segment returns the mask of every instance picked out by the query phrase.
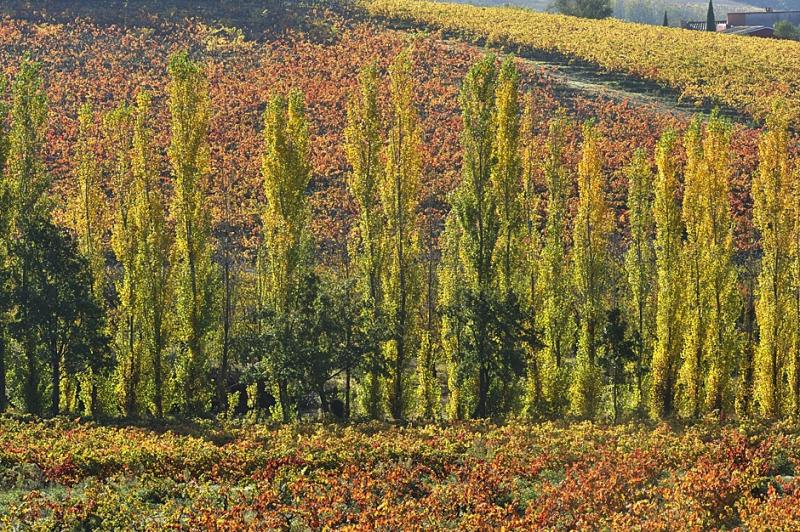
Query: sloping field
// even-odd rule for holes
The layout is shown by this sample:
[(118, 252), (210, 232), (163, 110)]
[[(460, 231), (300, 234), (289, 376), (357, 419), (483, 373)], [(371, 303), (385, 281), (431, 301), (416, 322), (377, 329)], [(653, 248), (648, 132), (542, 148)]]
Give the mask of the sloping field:
[[(434, 34), (425, 35), (387, 28), (376, 22), (332, 11), (326, 6), (298, 11), (288, 29), (257, 31), (262, 25), (247, 25), (244, 17), (232, 17), (219, 6), (216, 17), (242, 26), (229, 26), (209, 16), (190, 18), (155, 11), (147, 14), (133, 12), (124, 20), (105, 10), (92, 18), (87, 11), (78, 19), (24, 11), (21, 7), (0, 22), (0, 71), (12, 77), (23, 54), (41, 63), (51, 111), (46, 156), (56, 195), (72, 196), (75, 187), (73, 151), (77, 128), (76, 113), (81, 102), (93, 103), (98, 126), (103, 113), (122, 103), (130, 103), (141, 88), (152, 91), (162, 176), (169, 183), (169, 169), (164, 156), (168, 139), (166, 103), (164, 97), (167, 58), (172, 51), (185, 48), (207, 65), (211, 81), (212, 117), (210, 136), (214, 174), (208, 193), (215, 217), (221, 207), (221, 187), (229, 186), (239, 207), (233, 215), (245, 247), (258, 210), (255, 206), (260, 195), (261, 115), (272, 91), (299, 88), (307, 97), (312, 138), (314, 231), (320, 243), (338, 246), (348, 232), (353, 207), (344, 185), (347, 166), (342, 147), (346, 104), (361, 67), (375, 61), (385, 78), (386, 67), (398, 52), (413, 43), (418, 104), (424, 132), (424, 209), (439, 221), (446, 210), (446, 197), (459, 180), (461, 119), (457, 95), (466, 69), (483, 54), (483, 49)], [(576, 125), (569, 133), (568, 164), (575, 166), (579, 152), (579, 122), (591, 118), (597, 120), (605, 139), (602, 147), (611, 179), (611, 199), (619, 212), (624, 208), (626, 180), (616, 172), (625, 165), (636, 146), (651, 151), (660, 132), (669, 127), (682, 130), (687, 123), (685, 112), (672, 112), (664, 105), (651, 105), (621, 93), (608, 98), (575, 86), (567, 89), (554, 70), (520, 59), (523, 89), (531, 92), (537, 104), (538, 133), (544, 141), (547, 122), (559, 108), (565, 108)], [(756, 131), (740, 126), (735, 133), (734, 208), (738, 216), (748, 210), (749, 175), (755, 164)], [(383, 84), (381, 104), (385, 106), (387, 89)]]
[(373, 16), (458, 33), (468, 38), (482, 40), (514, 50), (532, 50), (569, 56), (598, 65), (603, 68), (646, 79), (678, 90), (683, 96), (700, 102), (713, 101), (735, 108), (756, 117), (762, 117), (771, 109), (775, 98), (782, 98), (795, 116), (800, 116), (800, 43), (796, 42), (752, 38), (627, 23), (609, 19), (599, 21), (542, 13), (516, 8), (483, 7), (416, 0), (365, 0), (364, 5)]

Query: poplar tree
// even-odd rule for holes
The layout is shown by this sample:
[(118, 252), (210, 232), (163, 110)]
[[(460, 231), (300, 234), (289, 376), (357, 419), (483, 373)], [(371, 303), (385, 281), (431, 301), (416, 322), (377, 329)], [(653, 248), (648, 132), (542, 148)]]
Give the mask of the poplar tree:
[(655, 194), (653, 209), (656, 235), (654, 249), (656, 261), (656, 297), (655, 336), (651, 374), (649, 409), (651, 417), (658, 419), (670, 418), (676, 410), (676, 388), (682, 348), (681, 326), (682, 322), (683, 274), (681, 265), (682, 257), (681, 250), (683, 229), (677, 195), (679, 189), (676, 134), (672, 131), (666, 131), (658, 141), (655, 157), (657, 172), (654, 184)]
[(567, 401), (565, 358), (571, 350), (571, 337), (574, 326), (569, 308), (571, 304), (571, 285), (567, 252), (566, 230), (567, 172), (562, 161), (565, 139), (566, 119), (560, 115), (550, 123), (549, 128), (544, 174), (547, 193), (547, 215), (544, 232), (544, 240), (537, 283), (537, 290), (541, 298), (541, 309), (537, 316), (537, 322), (542, 334), (543, 347), (538, 356), (538, 364), (541, 375), (542, 396), (547, 403), (550, 415), (560, 415), (564, 411)]
[[(8, 356), (9, 348), (8, 324), (11, 317), (9, 313), (12, 304), (10, 280), (10, 255), (11, 218), (13, 205), (9, 181), (5, 172), (7, 164), (8, 146), (8, 136), (4, 127), (0, 127), (0, 413), (4, 412), (8, 406), (7, 383)], [(4, 124), (8, 114), (8, 108), (5, 102), (6, 90), (6, 79), (0, 75), (0, 124)]]
[(416, 411), (419, 418), (426, 419), (438, 418), (440, 397), (439, 385), (436, 370), (439, 347), (436, 331), (437, 314), (436, 309), (436, 297), (438, 282), (436, 275), (436, 262), (435, 238), (432, 219), (429, 219), (425, 239), (424, 275), (423, 306), (421, 321), (420, 341), (416, 363), (417, 386), (416, 403)]
[(104, 208), (105, 199), (101, 185), (100, 170), (95, 153), (96, 149), (96, 140), (92, 133), (93, 123), (93, 110), (91, 104), (85, 104), (80, 107), (78, 114), (78, 137), (75, 149), (75, 169), (77, 188), (71, 204), (71, 225), (78, 236), (79, 250), (86, 258), (92, 272), (94, 281), (93, 292), (95, 297), (99, 298), (103, 297), (105, 277), (104, 242), (103, 243), (105, 217)]
[[(80, 107), (78, 114), (78, 137), (74, 154), (77, 189), (70, 205), (70, 223), (77, 237), (79, 253), (86, 259), (93, 281), (91, 297), (104, 308), (106, 272), (105, 274), (105, 236), (106, 228), (105, 204), (106, 198), (101, 183), (101, 169), (96, 156), (97, 139), (93, 130), (94, 113), (91, 104), (85, 104)], [(94, 418), (99, 414), (97, 394), (98, 375), (92, 370), (87, 376), (90, 392), (90, 408)]]
[(498, 218), (498, 236), (493, 258), (497, 277), (499, 311), (496, 318), (498, 352), (490, 359), (492, 381), (499, 386), (491, 410), (499, 413), (509, 410), (517, 401), (519, 391), (516, 386), (524, 368), (526, 350), (533, 341), (532, 331), (526, 329), (526, 317), (521, 287), (523, 250), (523, 203), (525, 195), (521, 179), (522, 174), (519, 75), (512, 58), (508, 57), (504, 60), (498, 73), (495, 97), (494, 131), (491, 180)]
[(497, 215), (499, 224), (496, 257), (495, 261), (499, 279), (499, 288), (503, 298), (508, 299), (518, 288), (517, 273), (519, 269), (520, 253), (520, 232), (522, 225), (522, 198), (520, 192), (522, 165), (520, 149), (519, 73), (510, 57), (503, 62), (498, 75), (495, 97), (494, 139), (492, 144), (493, 154), (493, 164), (491, 172), (491, 184), (496, 202)]
[(625, 265), (630, 302), (629, 306), (630, 318), (628, 322), (633, 325), (634, 348), (636, 353), (635, 372), (637, 399), (637, 408), (640, 412), (645, 406), (644, 374), (645, 368), (650, 366), (655, 328), (654, 320), (656, 267), (654, 247), (654, 236), (655, 224), (653, 208), (653, 179), (645, 153), (638, 149), (627, 169), (628, 185), (627, 205), (630, 230), (630, 243), (625, 259)]
[(291, 315), (303, 309), (302, 292), (313, 265), (313, 241), (308, 227), (310, 216), (305, 193), (311, 178), (308, 128), (302, 94), (293, 90), (287, 98), (277, 94), (271, 100), (264, 115), (264, 153), (262, 161), (262, 174), (266, 204), (262, 219), (264, 240), (259, 270), (262, 304), (276, 319), (270, 328), (274, 339), (272, 352), (266, 357), (270, 372), (278, 387), (281, 413), (284, 423), (290, 420), (289, 383), (295, 374), (303, 331)]
[(582, 155), (578, 169), (578, 208), (574, 224), (573, 245), (573, 280), (580, 324), (577, 357), (570, 393), (571, 409), (574, 415), (586, 418), (594, 417), (601, 399), (602, 387), (602, 371), (598, 363), (603, 342), (601, 337), (608, 306), (608, 277), (610, 273), (608, 249), (611, 226), (611, 214), (605, 199), (604, 180), (601, 155), (599, 151), (600, 137), (594, 124), (584, 124)]
[(737, 273), (732, 263), (733, 245), (733, 229), (728, 193), (730, 128), (714, 113), (705, 128), (705, 138), (701, 137), (703, 129), (698, 119), (691, 127), (686, 137), (687, 163), (683, 213), (687, 236), (684, 261), (688, 269), (686, 301), (688, 305), (684, 338), (684, 352), (681, 379), (685, 389), (684, 412), (688, 417), (698, 417), (702, 412), (715, 410), (724, 411), (727, 405), (731, 389), (730, 381), (738, 339), (736, 327), (740, 304), (737, 283)]
[(797, 322), (790, 321), (792, 297), (791, 284), (791, 240), (794, 221), (792, 217), (792, 171), (789, 160), (789, 143), (788, 118), (786, 114), (778, 110), (767, 119), (767, 130), (762, 136), (759, 143), (759, 168), (752, 181), (753, 221), (759, 232), (762, 252), (761, 269), (758, 278), (756, 313), (759, 326), (759, 340), (755, 355), (754, 394), (761, 414), (769, 419), (783, 416), (788, 397), (784, 384), (788, 379), (787, 371), (792, 345), (792, 328), (796, 329)]
[(49, 181), (43, 162), (43, 153), (48, 112), (46, 96), (43, 88), (39, 64), (24, 60), (12, 84), (11, 127), (8, 138), (7, 166), (6, 170), (7, 188), (11, 205), (9, 242), (11, 246), (9, 268), (17, 311), (13, 326), (15, 335), (20, 341), (24, 356), (22, 394), (26, 411), (37, 414), (43, 413), (39, 389), (41, 366), (38, 354), (38, 339), (36, 310), (31, 303), (35, 297), (34, 272), (38, 267), (33, 261), (36, 254), (36, 243), (32, 237), (37, 226), (50, 219), (51, 206), (46, 197)]
[(135, 315), (137, 319), (142, 353), (152, 378), (152, 399), (155, 417), (162, 418), (164, 413), (165, 382), (168, 370), (165, 360), (165, 351), (168, 346), (171, 303), (170, 268), (169, 256), (172, 239), (166, 223), (166, 209), (159, 184), (158, 163), (154, 152), (153, 133), (149, 120), (151, 109), (151, 96), (142, 90), (137, 96), (137, 102), (133, 120), (131, 168), (132, 176), (132, 196), (129, 209), (130, 223), (137, 237), (135, 253), (132, 266), (137, 280), (138, 295), (135, 301)]
[(460, 240), (458, 247), (464, 275), (462, 282), (465, 287), (460, 307), (448, 309), (450, 313), (462, 314), (458, 319), (463, 322), (465, 338), (463, 356), (457, 363), (456, 372), (463, 388), (475, 382), (477, 386), (470, 394), (462, 393), (461, 398), (470, 402), (473, 417), (486, 417), (489, 412), (488, 398), (491, 386), (493, 346), (491, 315), (497, 306), (498, 288), (496, 275), (495, 250), (500, 228), (497, 213), (497, 199), (491, 178), (495, 136), (495, 91), (497, 76), (494, 56), (487, 55), (471, 67), (464, 79), (459, 99), (461, 105), (463, 125), (462, 138), (462, 179), (452, 198), (451, 216), (457, 221)]
[[(381, 120), (378, 102), (378, 68), (373, 64), (363, 69), (359, 76), (359, 89), (350, 96), (347, 114), (347, 126), (345, 130), (345, 151), (352, 170), (348, 180), (348, 188), (358, 207), (357, 221), (353, 230), (354, 254), (359, 280), (359, 287), (370, 315), (366, 322), (370, 328), (368, 332), (371, 337), (380, 337), (382, 292), (381, 275), (383, 264), (383, 223), (378, 194), (378, 187), (381, 180)], [(382, 377), (384, 370), (379, 343), (375, 343), (365, 362), (366, 373), (362, 385), (362, 402), (367, 415), (373, 419), (381, 418), (383, 406)]]
[(175, 55), (170, 59), (168, 69), (170, 76), (168, 102), (171, 115), (171, 140), (168, 150), (174, 181), (174, 195), (171, 210), (176, 232), (172, 257), (176, 305), (176, 321), (175, 334), (181, 349), (180, 358), (176, 368), (176, 378), (180, 404), (185, 414), (204, 409), (210, 397), (207, 382), (207, 370), (210, 364), (208, 349), (215, 322), (215, 305), (217, 275), (212, 260), (212, 245), (209, 212), (204, 206), (203, 198), (205, 182), (210, 172), (210, 158), (208, 141), (209, 107), (208, 81), (202, 67), (189, 59), (186, 51)]
[[(526, 315), (525, 328), (532, 336), (537, 330), (537, 318), (541, 310), (541, 300), (537, 284), (540, 271), (541, 252), (540, 219), (539, 211), (540, 201), (536, 180), (536, 173), (540, 163), (538, 159), (538, 140), (535, 133), (535, 104), (533, 94), (529, 92), (526, 96), (526, 100), (521, 125), (521, 152), (523, 197), (521, 201), (523, 238), (521, 255), (522, 267), (522, 276), (520, 290), (523, 309)], [(544, 395), (542, 369), (537, 353), (538, 345), (529, 341), (526, 346), (526, 367), (525, 394), (523, 401), (523, 415), (530, 419), (540, 419), (548, 413)]]
[(140, 412), (143, 378), (143, 364), (140, 345), (137, 339), (140, 325), (136, 315), (137, 300), (139, 292), (138, 278), (135, 261), (140, 237), (132, 220), (131, 209), (134, 200), (133, 193), (132, 155), (133, 149), (133, 111), (128, 105), (121, 105), (106, 116), (104, 123), (110, 154), (110, 172), (115, 201), (114, 221), (111, 234), (111, 248), (121, 268), (121, 274), (115, 281), (117, 301), (114, 318), (117, 359), (117, 392), (124, 414), (128, 417), (136, 417)]
[(415, 85), (413, 81), (410, 51), (406, 50), (398, 55), (389, 70), (391, 101), (389, 120), (389, 136), (385, 154), (386, 166), (379, 186), (382, 211), (384, 219), (385, 259), (382, 283), (384, 295), (383, 310), (387, 320), (390, 340), (384, 346), (388, 366), (389, 390), (388, 397), (390, 414), (396, 419), (404, 419), (407, 396), (407, 367), (417, 342), (416, 326), (419, 285), (419, 243), (416, 218), (421, 174), (421, 131), (414, 102)]
[(463, 393), (468, 376), (461, 373), (466, 352), (465, 318), (464, 313), (459, 311), (465, 305), (464, 272), (464, 264), (461, 259), (461, 228), (455, 216), (448, 216), (445, 221), (445, 228), (440, 237), (441, 259), (438, 268), (439, 287), (438, 296), (438, 305), (441, 314), (440, 327), (440, 340), (447, 371), (448, 400), (446, 407), (446, 416), (452, 420), (460, 420), (468, 418), (466, 393)]
[[(790, 189), (791, 196), (789, 210), (791, 218), (790, 228), (789, 281), (789, 290), (791, 299), (786, 318), (787, 323), (795, 324), (800, 323), (800, 167), (795, 167), (792, 174)], [(788, 413), (795, 418), (800, 417), (800, 328), (795, 326), (790, 329), (790, 351), (788, 357)]]

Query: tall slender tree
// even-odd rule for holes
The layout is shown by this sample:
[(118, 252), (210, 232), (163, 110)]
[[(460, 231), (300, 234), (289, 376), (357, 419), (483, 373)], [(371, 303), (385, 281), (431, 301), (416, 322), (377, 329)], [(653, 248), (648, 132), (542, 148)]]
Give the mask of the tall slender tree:
[(388, 400), (390, 413), (396, 419), (404, 419), (408, 391), (407, 382), (407, 367), (417, 342), (416, 326), (419, 283), (419, 244), (417, 218), (421, 172), (421, 131), (414, 101), (415, 88), (410, 50), (404, 50), (394, 61), (389, 70), (391, 101), (389, 120), (389, 136), (385, 154), (386, 166), (379, 187), (384, 224), (386, 262), (383, 269), (384, 313), (387, 319), (390, 339), (385, 345), (385, 357), (388, 362), (389, 386)]
[[(12, 305), (10, 278), (10, 255), (11, 218), (13, 205), (9, 181), (5, 172), (7, 163), (8, 147), (8, 138), (5, 128), (0, 127), (0, 413), (4, 412), (8, 407), (7, 381), (9, 336), (8, 331), (8, 324), (11, 317), (9, 313)], [(5, 102), (6, 92), (6, 79), (0, 75), (0, 123), (6, 123), (8, 108)]]
[(133, 111), (129, 105), (121, 105), (106, 115), (104, 123), (110, 154), (110, 171), (115, 201), (114, 221), (111, 234), (111, 246), (121, 270), (115, 284), (117, 304), (114, 314), (115, 338), (117, 357), (117, 395), (124, 414), (128, 417), (135, 417), (140, 414), (143, 383), (143, 367), (140, 345), (137, 341), (138, 323), (136, 313), (137, 300), (139, 289), (135, 261), (139, 238), (131, 216), (131, 207), (133, 203), (133, 176), (132, 172), (133, 134)]
[(438, 269), (439, 288), (438, 295), (438, 305), (441, 316), (441, 325), (440, 340), (447, 369), (448, 389), (446, 413), (449, 419), (462, 420), (469, 415), (464, 390), (466, 376), (462, 374), (463, 364), (466, 352), (465, 315), (457, 310), (465, 305), (464, 272), (464, 264), (461, 258), (461, 228), (455, 216), (448, 216), (445, 221), (445, 228), (440, 237), (441, 258)]
[[(370, 327), (369, 336), (379, 336), (381, 320), (383, 250), (382, 245), (383, 223), (378, 194), (378, 187), (381, 180), (381, 118), (378, 103), (378, 68), (373, 64), (360, 71), (358, 90), (351, 95), (347, 113), (347, 126), (345, 130), (346, 152), (352, 170), (348, 182), (348, 187), (358, 207), (358, 216), (353, 235), (354, 255), (361, 293), (370, 314), (369, 319), (364, 321)], [(380, 345), (376, 342), (365, 364), (366, 371), (362, 388), (364, 408), (369, 417), (375, 419), (381, 417), (383, 406), (382, 379), (384, 367)]]
[(46, 197), (49, 181), (43, 162), (43, 153), (48, 112), (46, 96), (43, 88), (39, 64), (24, 60), (12, 84), (11, 127), (8, 138), (7, 173), (7, 192), (10, 196), (10, 227), (9, 240), (11, 244), (9, 268), (18, 308), (13, 326), (22, 348), (24, 357), (22, 396), (25, 408), (28, 412), (42, 414), (42, 406), (39, 387), (42, 368), (38, 354), (38, 339), (33, 303), (35, 288), (32, 276), (37, 267), (32, 261), (36, 255), (33, 237), (36, 226), (50, 219), (51, 204)]
[(716, 20), (713, 3), (713, 0), (709, 0), (707, 12), (706, 31), (712, 32), (716, 32)]
[(151, 100), (149, 93), (143, 91), (138, 94), (133, 123), (133, 132), (131, 166), (132, 176), (132, 196), (129, 209), (130, 223), (137, 238), (133, 264), (139, 295), (134, 302), (142, 353), (152, 379), (152, 401), (154, 413), (157, 418), (162, 418), (164, 413), (165, 382), (168, 372), (165, 360), (165, 352), (169, 341), (171, 300), (170, 269), (169, 255), (172, 241), (166, 222), (166, 208), (159, 183), (158, 166), (154, 151), (153, 134), (150, 124)]
[(176, 301), (176, 337), (181, 346), (181, 357), (176, 369), (177, 386), (179, 390), (179, 402), (184, 413), (193, 413), (205, 408), (210, 397), (207, 381), (207, 372), (210, 362), (209, 347), (215, 324), (216, 298), (218, 276), (212, 261), (212, 245), (209, 212), (204, 208), (203, 193), (210, 170), (208, 135), (210, 104), (206, 74), (200, 65), (190, 60), (186, 51), (173, 55), (169, 62), (169, 107), (171, 115), (171, 140), (168, 151), (174, 179), (174, 195), (171, 211), (176, 230), (172, 259)]
[(264, 152), (262, 163), (262, 174), (266, 204), (263, 216), (264, 247), (259, 275), (261, 276), (263, 305), (278, 321), (274, 348), (267, 361), (271, 375), (278, 387), (280, 407), (284, 422), (288, 422), (290, 413), (288, 384), (293, 375), (300, 335), (289, 316), (301, 309), (303, 304), (301, 292), (313, 265), (313, 242), (308, 227), (310, 214), (305, 193), (312, 175), (309, 157), (309, 136), (302, 94), (293, 90), (287, 98), (277, 95), (272, 98), (265, 113)]
[[(537, 184), (536, 174), (540, 165), (536, 133), (535, 102), (533, 94), (529, 92), (526, 96), (520, 131), (523, 194), (521, 200), (522, 220), (521, 265), (522, 275), (520, 290), (522, 306), (526, 315), (524, 328), (532, 333), (537, 330), (537, 317), (541, 309), (541, 300), (537, 282), (540, 272), (541, 248), (540, 223), (540, 200)], [(532, 419), (540, 419), (547, 414), (546, 401), (543, 394), (542, 377), (542, 370), (537, 353), (539, 346), (530, 341), (526, 348), (526, 370), (525, 393), (523, 401), (523, 416)]]
[(567, 123), (562, 115), (550, 122), (544, 173), (547, 195), (547, 215), (544, 232), (544, 239), (537, 281), (537, 290), (541, 299), (541, 308), (537, 316), (538, 326), (542, 333), (543, 348), (539, 353), (537, 361), (541, 375), (542, 394), (551, 415), (561, 415), (567, 406), (565, 359), (571, 348), (571, 342), (574, 326), (569, 308), (571, 304), (571, 295), (567, 246), (566, 224), (568, 175), (563, 162), (563, 153)]
[(783, 384), (789, 380), (786, 372), (791, 351), (792, 322), (788, 321), (792, 296), (790, 284), (792, 215), (792, 170), (789, 160), (789, 145), (788, 116), (779, 109), (767, 119), (767, 129), (759, 143), (759, 168), (752, 181), (753, 221), (759, 232), (762, 252), (761, 268), (758, 279), (756, 311), (759, 327), (759, 340), (755, 355), (754, 396), (761, 414), (769, 419), (783, 416), (788, 396)]
[(676, 412), (676, 389), (682, 346), (681, 326), (682, 314), (682, 280), (681, 251), (683, 227), (677, 197), (679, 187), (677, 153), (678, 143), (674, 131), (667, 131), (661, 137), (656, 148), (656, 159), (657, 173), (654, 185), (655, 197), (653, 207), (656, 235), (654, 250), (656, 259), (656, 294), (655, 339), (652, 364), (649, 409), (652, 418), (669, 418)]
[(641, 412), (645, 407), (645, 395), (644, 382), (645, 368), (650, 366), (655, 328), (655, 300), (656, 264), (654, 248), (655, 224), (653, 206), (653, 178), (645, 153), (638, 149), (627, 169), (628, 189), (627, 205), (630, 229), (630, 243), (625, 259), (625, 265), (630, 302), (628, 309), (630, 317), (628, 321), (633, 327), (635, 357), (636, 401), (637, 410)]
[(602, 373), (598, 360), (602, 354), (597, 352), (603, 348), (601, 336), (608, 307), (608, 277), (610, 273), (609, 252), (608, 248), (611, 229), (611, 214), (605, 198), (604, 181), (600, 148), (600, 135), (592, 123), (584, 125), (582, 155), (578, 170), (578, 189), (579, 193), (578, 208), (574, 224), (573, 249), (573, 279), (580, 322), (580, 331), (576, 363), (571, 389), (571, 410), (575, 416), (590, 418), (595, 416), (601, 399), (602, 385)]
[(437, 257), (435, 246), (435, 238), (433, 220), (429, 216), (425, 235), (424, 280), (422, 295), (423, 303), (420, 332), (420, 340), (416, 364), (417, 385), (416, 404), (416, 411), (418, 416), (423, 419), (433, 419), (438, 417), (439, 413), (440, 392), (436, 369), (436, 364), (440, 347), (436, 332), (437, 326), (436, 297), (438, 280), (436, 275)]
[[(101, 184), (101, 169), (96, 156), (97, 135), (94, 131), (94, 113), (91, 105), (87, 103), (81, 106), (78, 113), (79, 131), (74, 155), (76, 180), (78, 186), (70, 206), (71, 215), (69, 222), (78, 238), (78, 249), (87, 261), (93, 280), (91, 297), (100, 305), (104, 307), (106, 273), (105, 252), (106, 219), (105, 210), (106, 197)], [(90, 408), (94, 417), (98, 416), (97, 389), (99, 376), (90, 371), (86, 376), (90, 389)], [(80, 379), (77, 392), (80, 395)]]
[(728, 196), (729, 156), (730, 127), (714, 113), (704, 129), (699, 120), (695, 121), (686, 136), (687, 164), (683, 213), (687, 236), (684, 261), (688, 269), (686, 302), (688, 307), (684, 339), (684, 361), (681, 371), (681, 381), (684, 385), (684, 415), (697, 418), (701, 413), (712, 410), (725, 411), (730, 398), (731, 377), (738, 340), (736, 324), (740, 306), (737, 284), (737, 273), (732, 263), (733, 247), (733, 227)]
[(503, 63), (498, 75), (495, 99), (495, 112), (494, 137), (492, 145), (493, 153), (493, 163), (491, 171), (491, 183), (494, 193), (499, 224), (497, 250), (495, 261), (499, 279), (499, 287), (502, 297), (508, 299), (518, 288), (518, 275), (521, 250), (520, 242), (522, 225), (522, 202), (523, 196), (520, 192), (522, 165), (520, 143), (519, 74), (512, 59), (508, 58)]
[(472, 417), (485, 417), (489, 412), (488, 400), (491, 384), (491, 359), (493, 355), (490, 308), (495, 307), (498, 293), (494, 253), (499, 233), (496, 195), (492, 182), (492, 158), (494, 154), (497, 69), (494, 55), (487, 55), (471, 67), (463, 82), (459, 100), (461, 105), (463, 125), (462, 138), (462, 180), (452, 198), (453, 205), (450, 215), (458, 222), (459, 258), (463, 263), (465, 291), (460, 307), (449, 309), (450, 313), (463, 313), (458, 319), (463, 322), (465, 337), (463, 356), (456, 369), (463, 389), (475, 382), (477, 389), (461, 394), (462, 400), (471, 400)]
[[(792, 176), (790, 188), (791, 196), (789, 210), (791, 216), (790, 233), (790, 246), (789, 287), (791, 298), (786, 319), (788, 323), (800, 323), (800, 167), (795, 167)], [(794, 326), (790, 331), (790, 350), (788, 364), (788, 413), (795, 418), (800, 417), (800, 328)]]

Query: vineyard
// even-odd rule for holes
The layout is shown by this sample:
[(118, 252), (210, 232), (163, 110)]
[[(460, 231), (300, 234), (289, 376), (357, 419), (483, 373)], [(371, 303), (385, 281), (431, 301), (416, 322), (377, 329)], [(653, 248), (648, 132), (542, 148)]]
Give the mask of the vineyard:
[(16, 530), (635, 529), (796, 530), (800, 524), (800, 166), (796, 124), (800, 113), (800, 44), (530, 12), (413, 0), (82, 2), (27, 0), (0, 5), (0, 529)]
[(796, 42), (768, 40), (763, 41), (731, 36), (627, 23), (614, 20), (595, 21), (518, 9), (492, 8), (414, 0), (376, 0), (365, 2), (367, 9), (375, 16), (410, 24), (436, 28), (475, 40), (483, 41), (522, 53), (554, 53), (589, 62), (607, 69), (646, 79), (674, 88), (686, 98), (700, 102), (716, 102), (762, 117), (770, 111), (773, 99), (777, 97), (785, 99), (796, 117), (800, 111), (800, 65), (796, 61), (800, 47)]
[(130, 428), (106, 428), (63, 421), (42, 424), (4, 419), (0, 427), (0, 483), (6, 492), (0, 500), (0, 522), (4, 528), (71, 529), (276, 529), (451, 528), (478, 530), (506, 528), (587, 529), (707, 529), (792, 530), (800, 526), (800, 488), (796, 475), (800, 436), (793, 425), (722, 427), (710, 422), (689, 428), (627, 426), (605, 427), (588, 424), (495, 425), (480, 423), (404, 428), (370, 425), (354, 427), (316, 426), (269, 428), (262, 426), (190, 426), (179, 433)]
[[(93, 102), (97, 115), (132, 97), (141, 86), (158, 92), (165, 88), (166, 59), (171, 51), (187, 47), (208, 64), (212, 103), (210, 138), (212, 167), (227, 179), (210, 183), (209, 194), (215, 219), (220, 216), (222, 186), (230, 186), (239, 207), (233, 214), (242, 243), (251, 248), (250, 238), (259, 192), (259, 120), (272, 90), (294, 87), (309, 95), (312, 144), (314, 231), (320, 241), (341, 248), (354, 207), (344, 188), (347, 165), (342, 147), (346, 100), (355, 86), (359, 66), (374, 60), (383, 70), (404, 46), (415, 43), (415, 76), (419, 81), (418, 101), (423, 130), (424, 193), (436, 219), (445, 215), (444, 199), (458, 181), (460, 123), (457, 96), (460, 79), (482, 50), (435, 34), (421, 35), (388, 29), (317, 6), (310, 18), (326, 21), (322, 28), (292, 29), (279, 33), (267, 32), (255, 38), (238, 38), (235, 29), (197, 19), (178, 24), (171, 17), (152, 15), (127, 28), (82, 18), (70, 23), (9, 18), (0, 25), (0, 68), (13, 74), (22, 52), (41, 63), (51, 108), (65, 111), (54, 116), (48, 132), (47, 159), (55, 190), (70, 195), (74, 189), (72, 151), (77, 134), (77, 110), (82, 102)], [(688, 122), (687, 117), (629, 101), (589, 97), (579, 92), (565, 95), (546, 69), (519, 60), (524, 89), (534, 91), (540, 125), (536, 132), (544, 143), (547, 120), (563, 106), (577, 122), (594, 117), (607, 140), (603, 148), (611, 173), (621, 170), (634, 147), (652, 150), (659, 132), (670, 126), (682, 131)], [(738, 126), (734, 143), (739, 161), (735, 168), (734, 189), (737, 214), (746, 225), (748, 175), (755, 166), (755, 131)], [(154, 104), (157, 146), (165, 151), (168, 137), (166, 103), (157, 98)], [(565, 155), (572, 163), (578, 159), (578, 126), (571, 132)], [(614, 202), (621, 213), (624, 196), (623, 182), (612, 180)]]

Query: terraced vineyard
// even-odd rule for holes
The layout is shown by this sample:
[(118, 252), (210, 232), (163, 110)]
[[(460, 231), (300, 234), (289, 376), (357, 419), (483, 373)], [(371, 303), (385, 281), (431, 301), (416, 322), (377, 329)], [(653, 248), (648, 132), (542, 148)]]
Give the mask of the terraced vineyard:
[(612, 20), (595, 21), (512, 8), (482, 7), (417, 0), (367, 0), (362, 3), (373, 16), (420, 26), (435, 28), (517, 51), (550, 52), (590, 62), (606, 69), (653, 81), (680, 91), (684, 98), (700, 102), (713, 101), (762, 117), (770, 111), (776, 98), (784, 99), (796, 117), (800, 115), (800, 42), (767, 40), (628, 23)]

